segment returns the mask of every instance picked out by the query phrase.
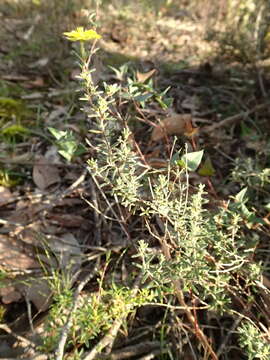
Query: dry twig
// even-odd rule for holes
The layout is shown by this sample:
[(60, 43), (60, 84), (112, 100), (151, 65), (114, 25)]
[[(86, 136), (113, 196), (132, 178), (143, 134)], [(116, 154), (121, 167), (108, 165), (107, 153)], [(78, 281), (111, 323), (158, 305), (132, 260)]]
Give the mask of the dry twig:
[(268, 107), (269, 105), (269, 103), (264, 103), (254, 106), (251, 110), (245, 111), (240, 113), (226, 118), (221, 121), (209, 126), (205, 126), (207, 127), (203, 128), (203, 131), (208, 132), (206, 133), (212, 132), (220, 128), (230, 126), (236, 123), (237, 123), (243, 119), (247, 118), (249, 116), (253, 113), (257, 111), (261, 110)]
[(77, 308), (79, 299), (79, 296), (81, 292), (87, 283), (93, 278), (96, 273), (98, 269), (98, 267), (99, 259), (98, 259), (94, 268), (92, 272), (87, 275), (84, 280), (81, 281), (74, 294), (74, 299), (72, 308), (71, 308), (65, 324), (63, 327), (57, 349), (56, 350), (56, 360), (62, 360), (64, 355), (64, 349), (67, 339), (69, 331), (72, 325), (73, 316)]
[(130, 359), (131, 357), (138, 356), (144, 353), (155, 352), (158, 348), (159, 354), (160, 352), (160, 347), (161, 345), (159, 341), (153, 341), (155, 342), (147, 341), (141, 343), (129, 346), (124, 347), (124, 348), (117, 350), (107, 355), (100, 354), (97, 359), (104, 360), (117, 360)]

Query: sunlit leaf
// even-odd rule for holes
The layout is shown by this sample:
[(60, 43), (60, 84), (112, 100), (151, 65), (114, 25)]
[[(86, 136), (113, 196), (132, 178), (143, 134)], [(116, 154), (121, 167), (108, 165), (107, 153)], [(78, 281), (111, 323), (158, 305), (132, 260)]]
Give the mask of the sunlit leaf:
[(192, 171), (196, 171), (196, 170), (200, 164), (203, 156), (204, 150), (200, 150), (202, 151), (199, 151), (188, 153), (182, 156), (181, 160), (180, 161), (180, 165), (182, 165), (184, 164), (187, 169), (187, 170)]
[(58, 140), (60, 140), (60, 139), (65, 137), (66, 135), (67, 137), (67, 131), (64, 131), (49, 127), (48, 128), (48, 129), (54, 137)]
[(235, 197), (235, 201), (239, 203), (243, 203), (246, 199), (247, 201), (247, 198), (245, 198), (247, 190), (247, 187), (243, 188)]

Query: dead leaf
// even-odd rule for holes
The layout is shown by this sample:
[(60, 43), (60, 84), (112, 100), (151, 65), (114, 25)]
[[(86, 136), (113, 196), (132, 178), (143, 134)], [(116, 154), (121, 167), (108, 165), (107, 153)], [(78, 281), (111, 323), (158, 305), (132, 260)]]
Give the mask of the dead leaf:
[(40, 268), (40, 263), (34, 259), (34, 254), (29, 253), (29, 247), (25, 244), (24, 246), (23, 242), (7, 236), (0, 235), (0, 265), (4, 267), (12, 270), (17, 269), (25, 270), (26, 269)]
[(17, 276), (16, 278), (11, 280), (4, 286), (0, 288), (0, 294), (1, 300), (4, 304), (8, 304), (16, 302), (25, 297), (34, 304), (39, 312), (46, 311), (51, 304), (52, 300), (51, 297), (52, 291), (47, 280), (43, 278), (30, 278), (26, 276)]
[(12, 195), (9, 189), (3, 186), (0, 186), (0, 206), (2, 206), (9, 202), (12, 198)]
[(40, 157), (36, 162), (33, 169), (33, 180), (39, 189), (44, 190), (48, 188), (50, 186), (60, 181), (59, 171), (58, 168), (54, 165), (48, 164), (48, 160), (44, 157)]
[(39, 87), (44, 87), (45, 83), (43, 78), (41, 76), (37, 76), (34, 80), (28, 81), (28, 82), (23, 84), (24, 89), (25, 88), (30, 88), (28, 89), (32, 88)]
[(51, 294), (52, 296), (52, 291), (47, 280), (39, 278), (34, 278), (36, 279), (27, 280), (27, 284), (21, 283), (22, 287), (18, 286), (19, 289), (21, 293), (26, 294), (27, 298), (33, 303), (39, 312), (42, 312), (47, 310), (51, 304), (52, 303)]
[(191, 114), (176, 114), (167, 118), (154, 128), (151, 136), (151, 140), (154, 141), (158, 141), (163, 138), (167, 135), (181, 135), (192, 136), (198, 131), (197, 128), (193, 127), (192, 122), (192, 118)]
[(67, 266), (69, 271), (80, 266), (82, 259), (82, 253), (81, 248), (77, 240), (72, 233), (67, 233), (59, 237), (53, 237), (49, 240), (48, 245), (56, 257), (57, 257), (60, 268), (67, 270)]
[(188, 120), (186, 120), (185, 126), (185, 130), (184, 135), (188, 137), (191, 137), (197, 134), (198, 132), (198, 128), (193, 126), (192, 120), (190, 119)]
[(0, 295), (1, 299), (4, 304), (9, 304), (13, 302), (16, 302), (20, 300), (22, 296), (21, 296), (20, 292), (16, 291), (15, 287), (11, 286), (8, 286), (0, 288)]
[(137, 81), (143, 83), (149, 79), (156, 71), (156, 69), (153, 69), (145, 73), (141, 73), (138, 71), (137, 70), (136, 75)]

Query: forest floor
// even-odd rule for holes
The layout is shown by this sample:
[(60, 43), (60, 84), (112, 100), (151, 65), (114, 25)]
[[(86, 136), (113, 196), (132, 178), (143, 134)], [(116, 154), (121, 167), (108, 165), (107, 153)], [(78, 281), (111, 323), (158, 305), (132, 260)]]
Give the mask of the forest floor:
[[(136, 272), (133, 258), (138, 252), (137, 241), (149, 237), (140, 217), (121, 205), (111, 205), (118, 209), (121, 219), (118, 223), (111, 220), (110, 205), (104, 218), (104, 194), (94, 182), (87, 168), (87, 160), (98, 155), (85, 142), (93, 140), (88, 105), (80, 100), (83, 90), (77, 77), (81, 72), (73, 52), (77, 45), (66, 40), (61, 34), (87, 22), (88, 12), (84, 9), (69, 15), (68, 29), (57, 17), (49, 20), (32, 6), (27, 10), (5, 5), (0, 8), (0, 177), (0, 358), (54, 359), (54, 351), (58, 349), (63, 323), (59, 320), (60, 335), (55, 341), (56, 305), (76, 292), (81, 301), (90, 294), (100, 293), (104, 281), (104, 289), (112, 280), (124, 287), (130, 287), (129, 275)], [(231, 292), (231, 309), (251, 320), (260, 332), (260, 337), (269, 343), (270, 291), (269, 263), (270, 217), (270, 125), (269, 118), (270, 66), (267, 62), (247, 59), (245, 51), (206, 31), (207, 19), (200, 20), (188, 11), (164, 9), (157, 15), (148, 10), (134, 12), (127, 8), (117, 9), (112, 6), (99, 10), (98, 31), (103, 37), (98, 44), (100, 49), (94, 63), (97, 84), (119, 82), (121, 72), (130, 71), (142, 84), (152, 78), (152, 86), (160, 93), (169, 87), (166, 96), (173, 101), (167, 110), (154, 103), (140, 108), (132, 116), (131, 126), (140, 152), (152, 168), (159, 170), (167, 161), (173, 145), (173, 135), (177, 135), (180, 146), (187, 146), (188, 151), (204, 150), (204, 158), (200, 169), (190, 175), (191, 192), (200, 183), (204, 183), (210, 212), (221, 206), (225, 208), (241, 190), (247, 187), (249, 196), (245, 203), (249, 210), (243, 217), (241, 235), (256, 243), (249, 258), (263, 267), (259, 280), (261, 286), (254, 290), (241, 275), (234, 274), (239, 286), (236, 294)], [(117, 318), (99, 326), (101, 330), (85, 341), (72, 330), (71, 340), (66, 336), (65, 359), (91, 359), (86, 356), (109, 332), (113, 339), (107, 343), (107, 352), (92, 358), (104, 359), (216, 359), (247, 359), (248, 357), (238, 343), (237, 327), (241, 320), (230, 313), (201, 310), (196, 311), (197, 297), (191, 292), (185, 294), (186, 303), (191, 307), (198, 328), (202, 328), (214, 351), (204, 357), (199, 333), (183, 310), (177, 308), (177, 300), (168, 297), (175, 309), (149, 304), (138, 305), (133, 312), (124, 318), (119, 317), (121, 324), (113, 336), (110, 332)], [(49, 128), (53, 128), (60, 137), (76, 147), (76, 155), (68, 158), (70, 149), (56, 140)], [(155, 133), (155, 125), (167, 118), (165, 139)], [(119, 103), (119, 114), (126, 119), (130, 108)], [(185, 121), (185, 129), (175, 128), (174, 118), (180, 122)], [(151, 241), (152, 251), (159, 251), (160, 246)], [(102, 314), (106, 317), (106, 308)]]

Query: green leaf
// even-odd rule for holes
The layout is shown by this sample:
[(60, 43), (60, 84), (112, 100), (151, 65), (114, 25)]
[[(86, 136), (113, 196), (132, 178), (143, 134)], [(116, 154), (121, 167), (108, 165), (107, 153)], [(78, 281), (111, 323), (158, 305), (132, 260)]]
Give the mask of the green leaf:
[(60, 150), (58, 151), (60, 155), (61, 155), (67, 160), (70, 162), (72, 159), (73, 153), (68, 153), (68, 152), (64, 150)]
[(213, 176), (215, 174), (215, 170), (211, 161), (210, 157), (207, 157), (205, 161), (202, 165), (198, 172), (200, 175), (205, 176)]
[(235, 202), (239, 203), (243, 203), (248, 199), (244, 196), (246, 196), (247, 188), (248, 187), (243, 188), (234, 198), (235, 198)]
[(264, 206), (266, 210), (270, 211), (270, 203), (269, 203)]
[(54, 137), (58, 140), (67, 136), (67, 131), (64, 131), (60, 130), (50, 127), (48, 129)]
[(78, 148), (78, 144), (76, 139), (72, 132), (58, 130), (54, 128), (49, 128), (49, 130), (56, 139), (56, 146), (57, 144), (59, 150), (58, 151), (63, 157), (69, 161), (71, 161), (73, 157), (77, 155), (76, 152)]
[(152, 96), (153, 98), (153, 94), (149, 93), (145, 94), (136, 95), (134, 98), (134, 100), (140, 103), (144, 102), (151, 98)]
[(188, 153), (182, 156), (179, 162), (177, 163), (180, 165), (184, 165), (190, 171), (196, 171), (196, 170), (200, 164), (203, 156), (204, 150), (200, 150), (202, 151), (199, 151)]

